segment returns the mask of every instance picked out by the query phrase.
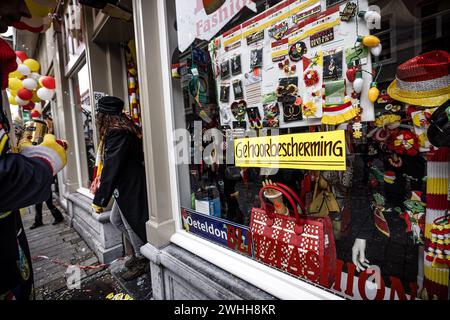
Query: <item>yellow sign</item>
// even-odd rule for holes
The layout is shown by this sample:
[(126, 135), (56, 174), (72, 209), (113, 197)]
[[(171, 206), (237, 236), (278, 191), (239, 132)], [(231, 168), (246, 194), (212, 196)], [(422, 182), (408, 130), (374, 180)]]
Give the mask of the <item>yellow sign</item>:
[(248, 138), (242, 138), (234, 140), (235, 156), (235, 163), (237, 167), (280, 168), (318, 170), (329, 170), (342, 171), (346, 170), (346, 154), (345, 131), (341, 130), (338, 131), (294, 134)]

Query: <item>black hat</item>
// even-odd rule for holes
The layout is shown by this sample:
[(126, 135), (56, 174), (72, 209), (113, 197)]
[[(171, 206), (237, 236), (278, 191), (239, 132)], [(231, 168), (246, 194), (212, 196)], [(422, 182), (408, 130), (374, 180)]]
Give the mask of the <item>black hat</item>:
[(112, 115), (119, 115), (123, 112), (124, 103), (122, 99), (112, 96), (106, 96), (99, 99), (98, 104), (97, 110), (98, 112), (107, 114)]
[(450, 123), (449, 119), (450, 105), (450, 100), (445, 103), (434, 112), (431, 118), (429, 127), (427, 133), (428, 138), (431, 144), (436, 147), (450, 147)]

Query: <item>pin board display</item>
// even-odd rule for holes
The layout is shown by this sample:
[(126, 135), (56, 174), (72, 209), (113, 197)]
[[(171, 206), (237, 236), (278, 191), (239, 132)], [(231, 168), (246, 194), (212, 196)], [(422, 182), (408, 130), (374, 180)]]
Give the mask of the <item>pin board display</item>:
[[(344, 123), (356, 116), (356, 110), (361, 107), (360, 121), (374, 121), (374, 106), (367, 96), (373, 78), (370, 52), (362, 43), (357, 41), (358, 37), (370, 34), (365, 21), (356, 16), (356, 4), (349, 0), (327, 7), (327, 0), (286, 0), (226, 32), (214, 40), (216, 49), (212, 57), (218, 91), (218, 103), (220, 107), (221, 125), (237, 128), (253, 128), (272, 127), (287, 128), (326, 124), (337, 124)], [(361, 93), (358, 99), (352, 96), (354, 85), (346, 78), (347, 66), (355, 61), (359, 61), (363, 79)], [(359, 10), (367, 9), (368, 5), (367, 0), (359, 0)]]

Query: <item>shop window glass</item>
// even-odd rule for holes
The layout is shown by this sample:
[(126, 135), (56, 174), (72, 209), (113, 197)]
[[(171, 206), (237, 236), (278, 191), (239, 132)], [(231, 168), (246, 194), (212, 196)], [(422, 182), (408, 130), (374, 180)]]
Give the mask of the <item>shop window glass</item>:
[(78, 147), (79, 149), (82, 177), (82, 187), (88, 188), (92, 182), (95, 164), (95, 153), (93, 119), (92, 107), (90, 101), (89, 78), (88, 68), (86, 63), (72, 80), (74, 91), (75, 104), (77, 119), (77, 127), (79, 143)]
[[(442, 254), (438, 265), (432, 239), (433, 220), (444, 215), (449, 204), (447, 200), (448, 171), (433, 172), (433, 168), (448, 165), (448, 148), (436, 149), (426, 138), (431, 115), (450, 91), (450, 83), (442, 88), (435, 100), (416, 100), (418, 95), (409, 96), (414, 100), (388, 96), (387, 89), (396, 77), (408, 78), (408, 72), (397, 73), (400, 65), (418, 55), (439, 49), (447, 69), (449, 35), (444, 30), (449, 12), (437, 6), (427, 6), (427, 18), (422, 19), (420, 7), (408, 1), (359, 1), (361, 10), (375, 4), (381, 14), (380, 24), (370, 31), (364, 18), (352, 16), (352, 1), (256, 1), (255, 6), (242, 8), (233, 1), (173, 1), (168, 1), (168, 25), (171, 54), (173, 109), (176, 130), (175, 153), (177, 161), (182, 229), (305, 281), (317, 284), (347, 298), (362, 299), (448, 298), (448, 268), (450, 255)], [(430, 174), (444, 182), (439, 190), (442, 202), (436, 208), (430, 193)], [(279, 197), (280, 188), (285, 189), (292, 190), (291, 197)], [(283, 212), (294, 216), (297, 210), (301, 219), (286, 220)], [(356, 36), (370, 34), (378, 37), (361, 39), (363, 46)], [(200, 38), (189, 42), (189, 32)], [(377, 13), (365, 17), (378, 20)], [(276, 162), (270, 161), (278, 154), (282, 154)], [(433, 94), (425, 91), (421, 97)], [(259, 141), (245, 137), (260, 137)]]
[(66, 64), (70, 63), (71, 59), (75, 58), (81, 54), (84, 49), (84, 45), (83, 28), (84, 20), (82, 7), (77, 0), (72, 0), (67, 2), (66, 7), (64, 13), (64, 17), (62, 21), (63, 25), (64, 45)]

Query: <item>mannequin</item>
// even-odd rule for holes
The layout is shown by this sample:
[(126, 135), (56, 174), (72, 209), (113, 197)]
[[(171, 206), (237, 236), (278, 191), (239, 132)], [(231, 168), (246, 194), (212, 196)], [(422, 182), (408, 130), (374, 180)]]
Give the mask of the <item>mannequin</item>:
[[(355, 238), (352, 248), (351, 260), (359, 273), (369, 268), (371, 263), (380, 266), (382, 275), (388, 285), (390, 275), (400, 278), (404, 283), (405, 287), (409, 287), (409, 282), (416, 282), (418, 255), (418, 247), (414, 242), (410, 234), (406, 232), (407, 228), (405, 221), (399, 213), (398, 208), (402, 213), (405, 209), (404, 201), (408, 199), (411, 191), (416, 190), (422, 190), (422, 181), (425, 171), (425, 160), (420, 156), (413, 157), (401, 156), (403, 164), (400, 168), (393, 167), (388, 160), (390, 154), (378, 148), (378, 152), (371, 157), (364, 152), (357, 153), (354, 165), (354, 179), (351, 194), (353, 233)], [(384, 180), (375, 183), (371, 172), (384, 172), (393, 172), (395, 177), (394, 181)], [(383, 208), (384, 220), (376, 220), (374, 213), (374, 206), (377, 196), (383, 200)], [(374, 226), (378, 222), (378, 227)]]

